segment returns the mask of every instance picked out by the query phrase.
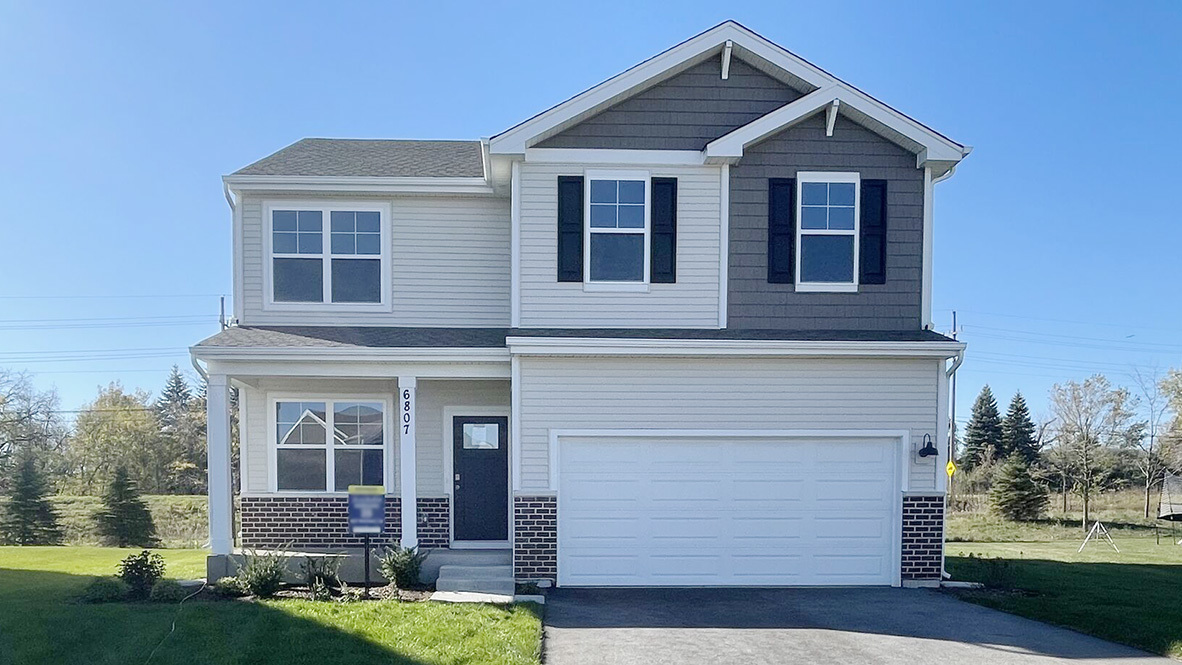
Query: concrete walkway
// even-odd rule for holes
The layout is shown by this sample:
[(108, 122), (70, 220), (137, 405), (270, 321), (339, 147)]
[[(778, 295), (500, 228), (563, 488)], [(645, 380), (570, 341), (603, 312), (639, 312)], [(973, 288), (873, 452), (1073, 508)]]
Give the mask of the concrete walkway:
[(1050, 664), (1067, 662), (1161, 664), (1178, 665), (1174, 661), (1063, 629), (966, 603), (935, 590), (869, 588), (861, 589), (557, 589), (547, 599), (543, 661), (548, 665), (655, 665), (679, 663), (879, 663), (905, 665), (967, 665)]

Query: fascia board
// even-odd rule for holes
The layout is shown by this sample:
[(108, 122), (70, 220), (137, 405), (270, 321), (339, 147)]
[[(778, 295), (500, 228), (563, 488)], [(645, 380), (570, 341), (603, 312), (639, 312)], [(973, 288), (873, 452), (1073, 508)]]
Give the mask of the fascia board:
[(291, 191), (324, 192), (452, 194), (491, 195), (495, 191), (482, 177), (354, 177), (332, 176), (278, 176), (232, 175), (223, 177), (223, 182), (233, 191)]
[(958, 342), (892, 342), (824, 341), (736, 340), (697, 340), (509, 337), (506, 344), (513, 355), (618, 355), (661, 356), (755, 356), (780, 357), (799, 356), (916, 357), (948, 358), (963, 352), (966, 344)]

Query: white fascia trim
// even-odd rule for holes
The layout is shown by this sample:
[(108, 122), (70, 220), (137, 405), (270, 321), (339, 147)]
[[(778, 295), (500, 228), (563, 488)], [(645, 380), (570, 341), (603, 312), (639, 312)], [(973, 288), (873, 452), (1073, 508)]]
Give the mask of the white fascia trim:
[(929, 161), (959, 162), (971, 149), (948, 139), (846, 84), (835, 82), (785, 105), (707, 144), (705, 154), (707, 163), (734, 162), (743, 156), (744, 149), (809, 117), (836, 102), (848, 105), (923, 146), (918, 167)]
[(510, 233), (511, 255), (511, 287), (510, 291), (511, 319), (511, 327), (520, 327), (521, 309), (521, 245), (520, 240), (521, 230), (521, 161), (514, 160), (511, 166), (510, 201), (511, 224)]
[(226, 347), (197, 346), (189, 348), (191, 355), (198, 360), (265, 361), (298, 361), (319, 360), (330, 361), (385, 362), (420, 361), (465, 363), (482, 362), (508, 363), (510, 359), (509, 351), (504, 348), (392, 347), (379, 349), (367, 348), (312, 347), (302, 348), (272, 347)]
[(551, 164), (573, 164), (652, 165), (685, 165), (696, 166), (705, 164), (705, 158), (702, 152), (697, 150), (645, 150), (599, 149), (533, 148), (528, 148), (525, 152), (526, 163)]
[(660, 339), (507, 337), (506, 344), (513, 355), (527, 355), (656, 356), (715, 356), (812, 357), (848, 356), (857, 357), (917, 357), (950, 358), (964, 351), (965, 345), (959, 342), (830, 341), (826, 340), (706, 340)]
[(603, 108), (627, 96), (634, 90), (686, 62), (723, 48), (727, 41), (773, 64), (818, 88), (837, 80), (827, 73), (733, 21), (726, 21), (623, 72), (594, 87), (491, 138), (490, 151), (494, 154), (523, 154), (535, 138), (579, 116)]
[(223, 182), (234, 191), (282, 191), (415, 194), (444, 194), (493, 195), (494, 191), (484, 177), (370, 177), (316, 176), (280, 176), (232, 175), (223, 177)]
[(934, 328), (932, 314), (934, 251), (933, 183), (932, 170), (931, 166), (925, 166), (923, 173), (923, 208), (922, 219), (923, 227), (921, 277), (921, 323), (928, 329)]
[(729, 216), (730, 194), (729, 165), (725, 164), (720, 167), (720, 223), (719, 246), (719, 284), (718, 307), (718, 328), (723, 329), (727, 328), (729, 277)]

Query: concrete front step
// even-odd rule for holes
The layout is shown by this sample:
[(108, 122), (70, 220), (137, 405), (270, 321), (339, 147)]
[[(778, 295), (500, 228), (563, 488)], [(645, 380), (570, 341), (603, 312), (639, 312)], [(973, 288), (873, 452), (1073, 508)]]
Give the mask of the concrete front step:
[(442, 565), (438, 574), (440, 579), (513, 579), (513, 569), (511, 565)]
[(478, 578), (440, 577), (436, 583), (436, 590), (447, 592), (462, 592), (492, 594), (512, 596), (515, 591), (515, 581), (511, 578)]

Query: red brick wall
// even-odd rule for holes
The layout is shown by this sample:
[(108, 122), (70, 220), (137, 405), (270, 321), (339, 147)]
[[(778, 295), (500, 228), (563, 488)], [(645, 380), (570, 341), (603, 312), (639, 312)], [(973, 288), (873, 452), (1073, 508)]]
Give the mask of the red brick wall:
[(941, 580), (942, 564), (944, 517), (944, 497), (937, 495), (929, 496), (903, 496), (902, 542), (902, 579), (907, 580)]
[(516, 496), (514, 500), (514, 574), (517, 579), (548, 579), (557, 581), (557, 504), (555, 496)]
[[(240, 501), (240, 545), (247, 548), (275, 548), (287, 545), (297, 549), (326, 549), (363, 546), (363, 537), (348, 533), (347, 497), (281, 496), (268, 497), (242, 497)], [(387, 496), (384, 533), (372, 541), (377, 544), (397, 542), (400, 537), (400, 503), (398, 498)]]

